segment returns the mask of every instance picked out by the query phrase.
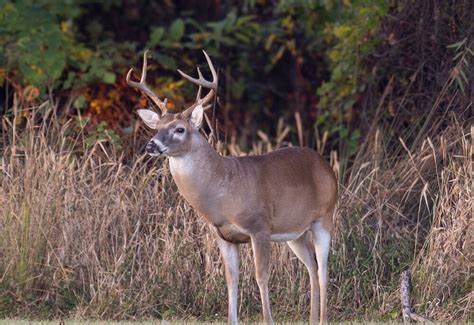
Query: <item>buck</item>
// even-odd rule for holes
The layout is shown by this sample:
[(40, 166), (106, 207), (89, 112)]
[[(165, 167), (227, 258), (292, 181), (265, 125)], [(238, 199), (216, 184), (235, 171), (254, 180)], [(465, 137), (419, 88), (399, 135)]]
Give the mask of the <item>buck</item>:
[[(204, 112), (211, 105), (205, 106), (217, 95), (218, 77), (210, 58), (204, 51), (212, 76), (212, 81), (206, 81), (198, 67), (198, 80), (178, 70), (182, 77), (199, 86), (195, 102), (181, 113), (174, 114), (167, 112), (166, 99), (162, 100), (146, 85), (147, 55), (145, 51), (140, 82), (131, 81), (133, 68), (129, 70), (126, 80), (129, 85), (140, 90), (152, 100), (161, 110), (161, 114), (145, 109), (139, 109), (138, 113), (144, 123), (157, 132), (146, 146), (146, 151), (153, 156), (167, 155), (172, 176), (181, 194), (205, 219), (214, 233), (223, 259), (228, 293), (228, 321), (233, 324), (238, 323), (237, 310), (239, 271), (239, 244), (251, 243), (257, 283), (260, 291), (264, 323), (273, 323), (270, 308), (268, 284), (271, 241), (287, 242), (291, 249), (306, 267), (309, 273), (311, 289), (310, 323), (318, 323), (324, 323), (327, 318), (328, 257), (333, 226), (332, 221), (337, 198), (337, 182), (330, 166), (321, 156), (311, 149), (300, 147), (284, 148), (259, 156), (227, 157), (219, 155), (200, 133)], [(201, 97), (202, 88), (210, 89), (205, 96)]]

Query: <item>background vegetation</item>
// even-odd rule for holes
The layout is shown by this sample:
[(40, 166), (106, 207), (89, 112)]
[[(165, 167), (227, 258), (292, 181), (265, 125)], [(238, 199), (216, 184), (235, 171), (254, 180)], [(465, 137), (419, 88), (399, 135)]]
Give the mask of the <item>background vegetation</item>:
[[(473, 320), (472, 293), (472, 169), (472, 72), (474, 11), (471, 1), (384, 1), (380, 0), (206, 1), (81, 1), (0, 1), (0, 149), (0, 317), (126, 319), (225, 320), (226, 294), (222, 268), (216, 246), (205, 225), (177, 193), (165, 162), (143, 156), (143, 145), (150, 135), (135, 118), (134, 109), (147, 106), (146, 100), (126, 85), (123, 78), (130, 65), (137, 65), (145, 47), (154, 53), (148, 81), (160, 95), (170, 98), (169, 109), (177, 112), (193, 99), (195, 89), (176, 75), (176, 67), (191, 72), (204, 61), (200, 49), (206, 49), (220, 70), (219, 100), (210, 117), (206, 132), (222, 154), (242, 155), (272, 151), (283, 145), (299, 144), (313, 147), (327, 158), (339, 176), (341, 196), (331, 256), (330, 319), (335, 320), (400, 320), (398, 283), (400, 273), (409, 268), (414, 275), (416, 311), (438, 321)], [(308, 314), (308, 278), (305, 270), (285, 245), (273, 245), (271, 294), (276, 320), (304, 320)], [(260, 308), (249, 247), (242, 247), (240, 312), (242, 320), (260, 320)]]

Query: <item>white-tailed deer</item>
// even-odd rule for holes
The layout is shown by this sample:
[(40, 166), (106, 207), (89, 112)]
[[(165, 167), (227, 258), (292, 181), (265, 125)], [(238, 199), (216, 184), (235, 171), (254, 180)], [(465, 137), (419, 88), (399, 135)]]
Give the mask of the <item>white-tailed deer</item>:
[[(217, 93), (217, 74), (208, 55), (204, 53), (213, 77), (212, 82), (205, 80), (198, 67), (198, 80), (178, 71), (183, 77), (199, 86), (195, 103), (181, 113), (171, 114), (166, 111), (166, 100), (162, 101), (146, 84), (147, 57), (144, 53), (141, 82), (131, 82), (132, 68), (128, 73), (126, 80), (129, 85), (139, 89), (151, 99), (161, 109), (161, 115), (145, 108), (137, 112), (148, 127), (155, 129), (156, 133), (146, 146), (146, 151), (153, 156), (165, 155), (169, 158), (170, 170), (181, 194), (206, 220), (214, 231), (224, 261), (229, 303), (228, 312), (229, 323), (237, 323), (237, 305), (239, 274), (239, 261), (238, 244), (251, 243), (253, 249), (257, 283), (260, 290), (264, 322), (272, 323), (268, 288), (270, 249), (271, 241), (285, 241), (307, 268), (310, 276), (311, 290), (310, 323), (317, 323), (319, 310), (321, 324), (327, 319), (327, 288), (328, 278), (327, 263), (333, 225), (332, 220), (337, 198), (337, 182), (330, 165), (312, 149), (297, 147), (280, 149), (264, 155), (240, 157), (226, 157), (219, 155), (199, 132), (206, 106)], [(202, 87), (211, 89), (207, 95), (201, 99)], [(310, 233), (314, 236), (311, 242)]]

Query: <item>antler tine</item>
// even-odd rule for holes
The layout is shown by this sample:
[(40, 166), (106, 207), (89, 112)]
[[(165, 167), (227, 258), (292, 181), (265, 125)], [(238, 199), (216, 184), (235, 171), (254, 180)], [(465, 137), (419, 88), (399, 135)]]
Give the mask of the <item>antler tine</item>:
[(208, 87), (216, 90), (217, 90), (218, 84), (218, 76), (216, 71), (210, 58), (206, 52), (206, 51), (203, 50), (203, 52), (206, 58), (208, 64), (211, 71), (212, 76), (213, 80), (212, 83), (212, 87)]
[[(198, 101), (199, 100), (201, 96), (202, 87), (200, 84), (197, 92), (196, 99), (195, 101)], [(200, 79), (203, 78), (202, 74), (199, 67), (197, 67), (197, 71)]]
[(210, 58), (204, 50), (203, 51), (203, 52), (205, 56), (211, 72), (213, 78), (212, 82), (205, 80), (200, 74), (199, 79), (197, 79), (192, 77), (186, 74), (182, 71), (179, 68), (178, 71), (181, 76), (193, 83), (208, 88), (216, 90), (217, 88), (217, 74)]
[[(217, 90), (218, 86), (218, 76), (216, 71), (210, 58), (207, 53), (203, 50), (205, 56), (211, 72), (213, 80), (211, 82), (204, 79), (201, 72), (199, 68), (197, 68), (199, 79), (194, 78), (186, 74), (178, 69), (178, 71), (182, 77), (199, 86), (197, 95), (195, 103), (186, 110), (186, 114), (187, 113), (191, 112), (196, 106), (205, 104), (211, 100), (215, 94)], [(207, 95), (203, 98), (200, 98), (202, 87), (209, 88), (211, 89)], [(205, 109), (207, 109), (211, 106), (206, 106)]]
[(133, 71), (133, 68), (130, 69), (127, 74), (126, 79), (127, 84), (132, 87), (140, 90), (152, 100), (160, 109), (163, 115), (167, 113), (167, 109), (166, 107), (167, 101), (166, 97), (162, 102), (159, 98), (148, 86), (146, 83), (147, 69), (147, 58), (148, 50), (144, 51), (143, 60), (142, 72), (140, 82), (135, 82), (131, 80), (131, 76)]

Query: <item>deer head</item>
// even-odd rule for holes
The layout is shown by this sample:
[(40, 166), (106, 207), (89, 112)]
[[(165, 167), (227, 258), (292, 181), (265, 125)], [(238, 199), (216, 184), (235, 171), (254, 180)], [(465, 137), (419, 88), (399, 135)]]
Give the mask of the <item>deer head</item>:
[[(129, 70), (126, 79), (128, 85), (140, 90), (146, 95), (157, 105), (161, 112), (161, 114), (148, 109), (139, 109), (137, 112), (145, 124), (152, 129), (156, 130), (156, 133), (146, 146), (146, 151), (153, 156), (165, 155), (170, 156), (179, 156), (189, 151), (199, 134), (199, 130), (202, 124), (204, 111), (212, 105), (205, 106), (213, 99), (217, 91), (218, 81), (217, 74), (211, 60), (205, 51), (203, 51), (212, 74), (213, 79), (211, 82), (204, 79), (199, 68), (197, 70), (199, 78), (195, 79), (179, 70), (178, 71), (184, 78), (199, 86), (195, 102), (189, 107), (180, 113), (173, 114), (168, 112), (166, 108), (167, 99), (162, 101), (146, 84), (147, 56), (147, 51), (145, 51), (143, 61), (142, 74), (139, 82), (135, 82), (131, 80), (131, 76), (133, 68)], [(201, 98), (202, 87), (210, 89), (207, 95)]]

